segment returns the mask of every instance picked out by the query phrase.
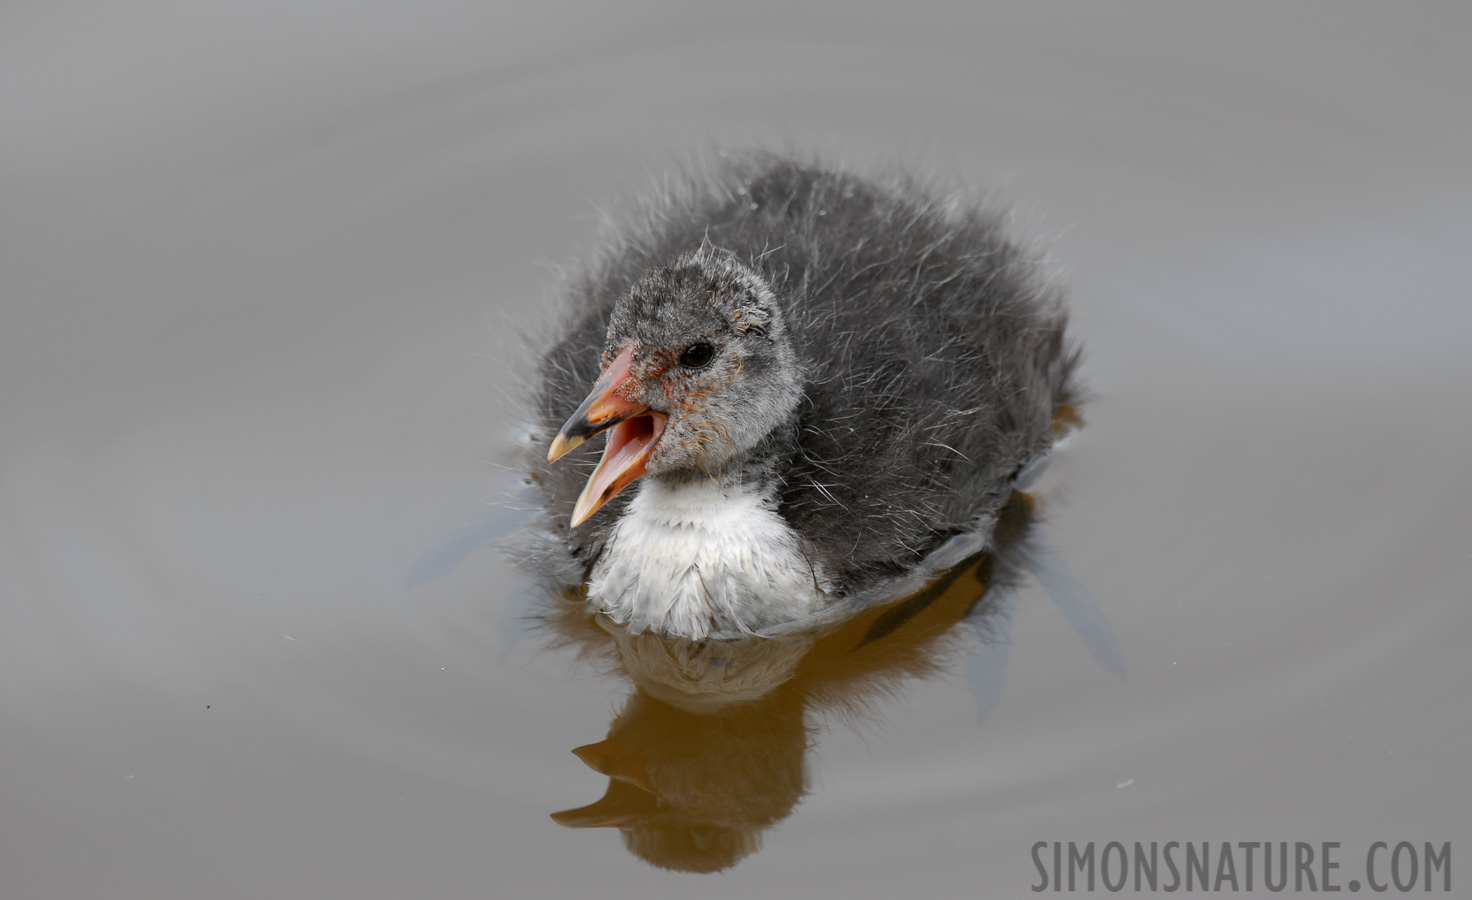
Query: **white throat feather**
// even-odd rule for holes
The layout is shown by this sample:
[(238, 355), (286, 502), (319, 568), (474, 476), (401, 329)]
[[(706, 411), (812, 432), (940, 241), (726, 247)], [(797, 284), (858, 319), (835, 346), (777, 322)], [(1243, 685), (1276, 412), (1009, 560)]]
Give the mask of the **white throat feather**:
[(589, 580), (589, 597), (598, 610), (636, 634), (648, 630), (668, 636), (698, 640), (719, 634), (749, 633), (816, 613), (828, 597), (829, 586), (824, 576), (801, 551), (797, 536), (776, 511), (776, 498), (769, 489), (728, 480), (669, 481), (655, 478), (644, 480), (617, 525)]

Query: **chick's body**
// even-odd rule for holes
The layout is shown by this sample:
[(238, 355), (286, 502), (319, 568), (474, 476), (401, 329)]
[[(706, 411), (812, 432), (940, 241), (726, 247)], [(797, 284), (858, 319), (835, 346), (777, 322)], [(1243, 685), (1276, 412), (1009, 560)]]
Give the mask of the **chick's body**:
[[(597, 457), (588, 447), (536, 472), (557, 538), (554, 544), (590, 582), (590, 601), (623, 623), (695, 639), (724, 631), (757, 631), (817, 613), (922, 569), (929, 554), (958, 534), (983, 540), (1020, 470), (1050, 450), (1058, 408), (1075, 402), (1076, 353), (1065, 339), (1062, 297), (1033, 256), (1010, 236), (999, 214), (959, 202), (941, 201), (911, 179), (875, 181), (779, 157), (763, 155), (725, 161), (667, 191), (624, 223), (602, 254), (572, 281), (574, 323), (544, 356), (538, 414), (549, 439), (622, 346), (635, 346), (633, 360), (680, 353), (680, 313), (702, 291), (679, 286), (707, 275), (718, 294), (722, 278), (764, 300), (736, 302), (737, 321), (749, 308), (776, 318), (758, 331), (775, 349), (766, 357), (733, 352), (715, 389), (663, 388), (678, 404), (642, 483), (612, 499), (587, 521), (572, 528), (573, 509)], [(672, 437), (701, 425), (714, 430), (685, 443), (730, 441), (726, 456), (682, 462)], [(622, 610), (614, 594), (628, 595), (679, 595), (661, 610)]]

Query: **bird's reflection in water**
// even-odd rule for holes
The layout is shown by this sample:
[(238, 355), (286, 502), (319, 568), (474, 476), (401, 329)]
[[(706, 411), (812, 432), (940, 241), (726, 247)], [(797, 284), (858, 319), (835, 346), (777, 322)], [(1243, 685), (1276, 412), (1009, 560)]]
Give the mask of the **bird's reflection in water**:
[(1022, 570), (1028, 534), (1036, 528), (1033, 500), (1015, 492), (999, 515), (990, 549), (952, 568), (920, 592), (829, 627), (823, 634), (697, 642), (666, 641), (649, 635), (634, 636), (589, 614), (583, 602), (560, 602), (549, 619), (557, 634), (586, 653), (606, 660), (637, 686), (602, 740), (573, 750), (584, 763), (611, 780), (604, 796), (589, 805), (552, 814), (555, 821), (570, 827), (619, 828), (630, 851), (657, 867), (706, 873), (728, 868), (759, 848), (762, 833), (788, 815), (806, 792), (804, 757), (813, 742), (815, 721), (826, 715), (852, 715), (874, 710), (874, 702), (908, 679), (921, 678), (947, 667), (991, 633), (1011, 605), (997, 601)]

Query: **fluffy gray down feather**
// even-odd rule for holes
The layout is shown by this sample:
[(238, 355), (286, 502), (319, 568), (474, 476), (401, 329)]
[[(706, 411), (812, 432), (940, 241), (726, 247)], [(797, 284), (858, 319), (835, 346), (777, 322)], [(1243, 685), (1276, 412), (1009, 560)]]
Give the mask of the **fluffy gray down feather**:
[[(1062, 290), (1048, 278), (1037, 256), (1010, 235), (1000, 212), (937, 195), (908, 175), (871, 179), (771, 154), (760, 153), (711, 161), (688, 171), (624, 215), (599, 253), (569, 280), (571, 321), (542, 359), (536, 411), (541, 452), (598, 378), (612, 308), (643, 275), (701, 247), (733, 255), (766, 278), (780, 303), (802, 375), (801, 398), (790, 426), (776, 430), (759, 454), (764, 477), (776, 478), (781, 514), (841, 595), (856, 592), (913, 567), (949, 537), (988, 528), (1024, 466), (1049, 451), (1056, 409), (1078, 401), (1077, 350), (1066, 338)], [(595, 439), (551, 466), (534, 452), (532, 466), (565, 565), (552, 567), (586, 577), (634, 489), (627, 490), (576, 530), (568, 527), (573, 504), (600, 456), (602, 441)]]

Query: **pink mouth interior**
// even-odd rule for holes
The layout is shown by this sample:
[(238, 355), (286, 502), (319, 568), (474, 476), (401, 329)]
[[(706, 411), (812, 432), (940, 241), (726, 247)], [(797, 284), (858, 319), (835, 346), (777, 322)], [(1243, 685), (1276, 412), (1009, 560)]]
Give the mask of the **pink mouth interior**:
[(646, 413), (629, 419), (614, 426), (608, 431), (608, 440), (601, 460), (588, 485), (588, 495), (605, 502), (625, 486), (644, 474), (646, 462), (664, 429), (664, 417)]

